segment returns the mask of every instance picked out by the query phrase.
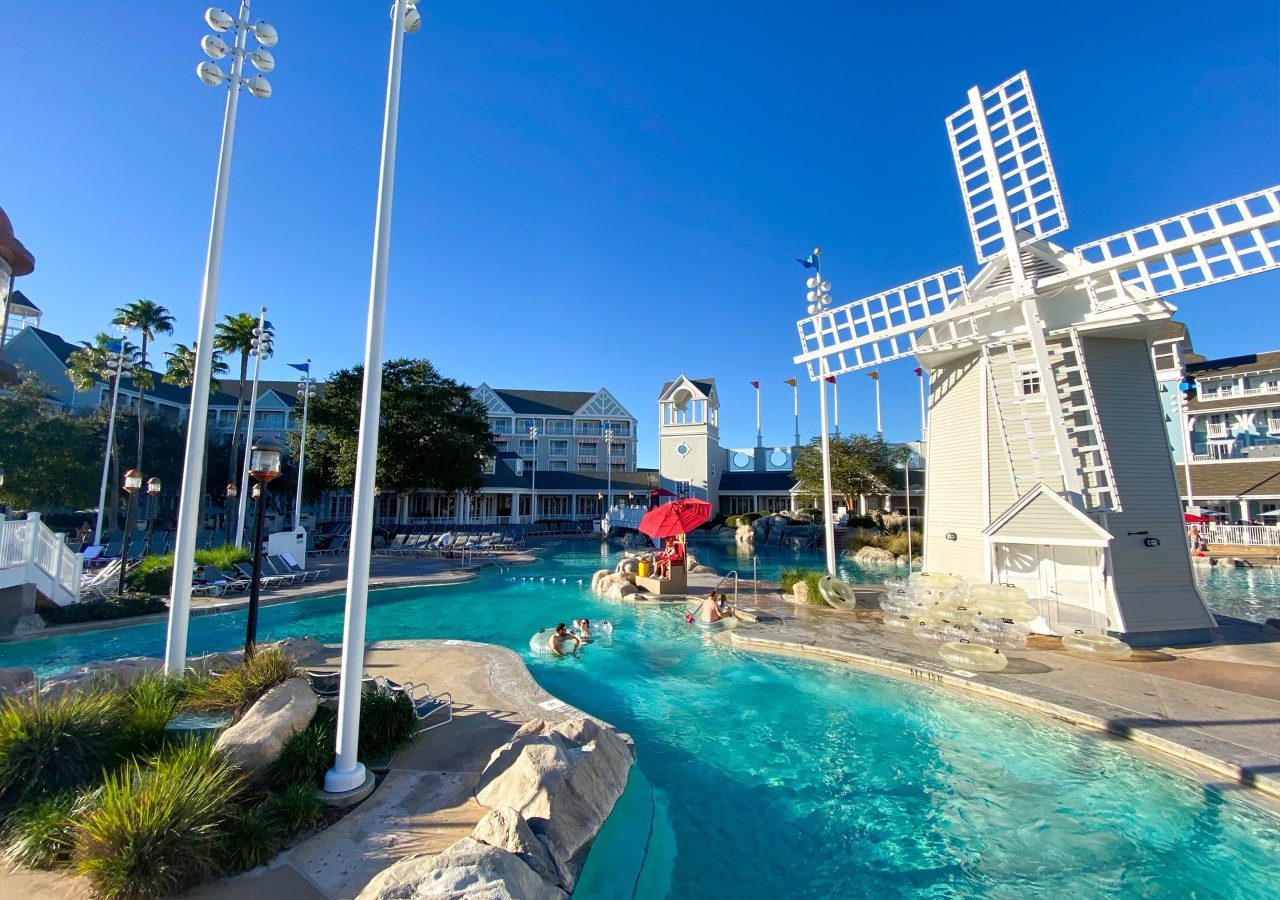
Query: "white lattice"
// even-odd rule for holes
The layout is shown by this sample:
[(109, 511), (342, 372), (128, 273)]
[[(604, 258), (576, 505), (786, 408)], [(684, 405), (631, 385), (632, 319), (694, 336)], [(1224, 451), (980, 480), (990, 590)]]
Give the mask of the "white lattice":
[(1135, 287), (1156, 298), (1280, 267), (1280, 185), (1173, 217), (1078, 247), (1074, 250), (1088, 263), (1102, 268), (1090, 281), (1090, 291), (1097, 306), (1104, 309), (1133, 301), (1124, 288)]
[(1064, 231), (1068, 222), (1027, 74), (1025, 70), (982, 95), (982, 111), (989, 129), (994, 159), (988, 160), (983, 151), (980, 126), (975, 119), (976, 110), (967, 105), (946, 119), (946, 123), (978, 260), (984, 263), (1005, 249), (1000, 224), (1000, 203), (993, 187), (1001, 185), (1014, 228), (1020, 232), (1020, 245)]
[[(814, 381), (823, 374), (839, 374), (873, 366), (914, 354), (918, 334), (935, 318), (945, 313), (967, 295), (963, 268), (957, 267), (797, 321), (802, 352), (795, 362), (809, 364), (809, 377)], [(824, 369), (820, 374), (811, 363), (819, 357), (827, 358)]]

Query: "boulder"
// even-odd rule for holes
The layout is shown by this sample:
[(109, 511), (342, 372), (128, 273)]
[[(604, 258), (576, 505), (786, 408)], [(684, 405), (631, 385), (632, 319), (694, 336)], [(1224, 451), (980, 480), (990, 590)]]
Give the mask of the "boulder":
[(46, 628), (46, 624), (43, 618), (37, 613), (30, 613), (20, 616), (13, 627), (12, 635), (16, 636), (25, 635), (40, 631)]
[(618, 593), (616, 589), (624, 586), (631, 587), (634, 594), (636, 577), (634, 573), (622, 572), (624, 573), (607, 573), (598, 579), (593, 576), (593, 591), (598, 594), (615, 599), (621, 598), (614, 595)]
[(738, 543), (744, 544), (753, 542), (755, 533), (751, 525), (742, 524), (737, 527), (734, 534), (735, 540)]
[(483, 843), (470, 836), (462, 839), (435, 856), (413, 856), (400, 861), (380, 873), (357, 895), (357, 900), (421, 900), (428, 898), (483, 898), (487, 900), (564, 900), (566, 893), (544, 880), (515, 853)]
[(599, 585), (601, 580), (614, 574), (606, 569), (601, 569), (592, 574), (591, 589), (593, 593), (602, 593)]
[(43, 681), (39, 688), (39, 696), (43, 699), (54, 699), (70, 691), (79, 690), (95, 685), (126, 686), (146, 673), (162, 671), (163, 660), (146, 657), (128, 657), (113, 661), (100, 661), (88, 663), (56, 677)]
[(477, 801), (490, 808), (511, 808), (520, 814), (551, 853), (562, 876), (561, 885), (571, 893), (589, 847), (625, 787), (633, 758), (631, 743), (615, 730), (593, 719), (579, 717), (555, 724), (535, 719), (522, 727), (508, 744), (496, 751), (481, 775), (475, 793)]
[(634, 595), (641, 593), (640, 589), (633, 583), (625, 582), (611, 584), (603, 593), (603, 598), (620, 601)]
[(892, 552), (870, 545), (866, 545), (859, 549), (854, 556), (855, 560), (861, 563), (884, 564), (893, 564), (896, 560), (896, 556)]
[(0, 669), (0, 697), (24, 693), (35, 685), (35, 677), (32, 669), (24, 667), (6, 667)]
[(555, 861), (544, 843), (534, 834), (525, 820), (516, 810), (504, 807), (490, 810), (480, 821), (470, 835), (482, 843), (514, 853), (541, 877), (550, 883), (557, 884), (562, 880)]
[(225, 753), (230, 761), (250, 775), (260, 774), (279, 757), (287, 740), (295, 733), (307, 727), (315, 715), (319, 701), (304, 678), (293, 678), (269, 690), (246, 712), (242, 719), (220, 735), (214, 748)]
[(798, 604), (806, 604), (810, 603), (808, 584), (804, 581), (797, 581), (792, 588), (794, 602)]
[(691, 574), (704, 574), (715, 575), (717, 571), (712, 567), (700, 564), (696, 564), (689, 566), (688, 571)]
[(318, 655), (324, 650), (323, 646), (315, 637), (287, 638), (277, 643), (270, 645), (278, 648), (295, 659), (301, 662)]
[(635, 574), (640, 560), (636, 557), (629, 557), (620, 561), (615, 569), (615, 573), (621, 574), (626, 573)]

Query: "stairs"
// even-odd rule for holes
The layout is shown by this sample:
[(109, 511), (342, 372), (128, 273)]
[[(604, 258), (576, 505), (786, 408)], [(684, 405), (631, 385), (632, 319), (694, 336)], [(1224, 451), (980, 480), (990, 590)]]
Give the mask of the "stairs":
[(53, 532), (41, 522), (38, 514), (31, 512), (25, 520), (0, 521), (0, 590), (32, 584), (38, 594), (58, 606), (66, 606), (79, 601), (83, 557), (67, 546), (63, 536)]

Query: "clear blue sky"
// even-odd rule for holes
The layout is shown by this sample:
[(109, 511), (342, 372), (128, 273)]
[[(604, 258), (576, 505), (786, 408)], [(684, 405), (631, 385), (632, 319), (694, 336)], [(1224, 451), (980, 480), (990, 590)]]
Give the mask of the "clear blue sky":
[[(753, 378), (763, 381), (766, 440), (789, 443), (796, 316), (803, 312), (803, 272), (792, 259), (819, 244), (840, 303), (958, 264), (976, 272), (943, 124), (973, 83), (985, 88), (1028, 68), (1073, 227), (1056, 240), (1073, 245), (1280, 182), (1280, 16), (1275, 2), (1138, 2), (1065, 5), (778, 3), (423, 2), (424, 29), (407, 40), (386, 355), (427, 356), (447, 374), (472, 384), (591, 390), (606, 384), (642, 421), (641, 463), (655, 462), (655, 398), (662, 382), (682, 372), (719, 379), (725, 445), (754, 444)], [(5, 138), (0, 143), (0, 201), (39, 264), (19, 286), (47, 311), (46, 326), (72, 340), (90, 337), (121, 303), (147, 296), (178, 316), (177, 340), (193, 340), (224, 94), (196, 81), (204, 3), (8, 0), (0, 8), (0, 83), (5, 84)], [(291, 377), (283, 363), (313, 356), (321, 373), (358, 362), (362, 355), (389, 27), (386, 2), (255, 0), (254, 13), (280, 29), (272, 100), (241, 99), (219, 315), (268, 305), (279, 335), (269, 377)], [(1212, 356), (1280, 348), (1280, 272), (1182, 296), (1198, 350)], [(910, 360), (883, 368), (886, 434), (894, 440), (918, 435), (918, 408)], [(841, 391), (842, 431), (874, 429), (871, 382), (857, 375)], [(804, 435), (816, 433), (816, 390), (801, 395)]]

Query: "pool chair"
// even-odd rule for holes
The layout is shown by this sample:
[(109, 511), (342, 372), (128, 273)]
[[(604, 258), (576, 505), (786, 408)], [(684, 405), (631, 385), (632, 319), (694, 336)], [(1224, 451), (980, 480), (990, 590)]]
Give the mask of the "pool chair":
[(250, 584), (250, 579), (237, 573), (211, 566), (206, 566), (206, 575), (215, 575), (222, 584), (224, 593), (235, 591), (247, 591)]
[[(323, 700), (336, 700), (340, 694), (341, 680), (341, 671), (330, 671), (304, 670), (303, 674), (307, 679), (312, 691)], [(376, 692), (381, 689), (378, 677), (365, 674), (361, 680), (363, 693), (367, 694)]]
[(116, 558), (91, 575), (82, 576), (81, 589), (81, 599), (96, 597), (101, 599), (113, 594), (118, 585), (120, 572), (121, 560)]
[[(259, 584), (269, 589), (277, 587), (284, 584), (290, 583), (293, 579), (270, 574), (263, 572), (259, 577)], [(253, 578), (251, 565), (244, 563), (234, 563), (234, 568), (248, 584), (252, 584)]]
[[(451, 722), (453, 717), (453, 700), (449, 691), (434, 695), (426, 684), (416, 685), (410, 681), (402, 684), (383, 678), (383, 685), (386, 692), (393, 697), (400, 695), (406, 697), (413, 708), (415, 716), (421, 726), (418, 732), (420, 734)], [(434, 717), (440, 720), (430, 724), (424, 724)]]
[(299, 566), (290, 564), (282, 555), (275, 554), (264, 558), (270, 560), (277, 573), (283, 575), (292, 575), (301, 583), (318, 580), (320, 576), (319, 570), (304, 570)]
[(86, 569), (92, 567), (95, 563), (100, 562), (100, 559), (105, 549), (105, 545), (89, 545), (84, 548), (83, 553), (83, 564)]
[(307, 573), (295, 573), (277, 561), (277, 557), (263, 553), (261, 560), (261, 568), (263, 573), (287, 580), (287, 584), (294, 584), (301, 583), (307, 580)]
[(296, 574), (301, 574), (310, 575), (314, 572), (314, 580), (320, 580), (327, 579), (331, 570), (327, 567), (308, 569), (303, 569), (299, 564), (296, 558), (289, 552), (284, 552), (278, 556), (278, 564), (282, 563), (286, 566), (288, 570)]

